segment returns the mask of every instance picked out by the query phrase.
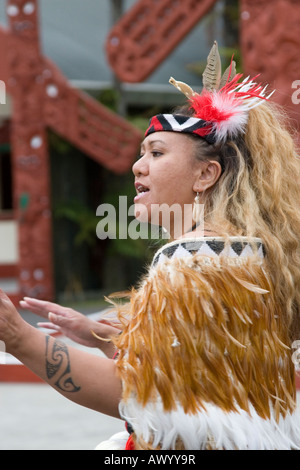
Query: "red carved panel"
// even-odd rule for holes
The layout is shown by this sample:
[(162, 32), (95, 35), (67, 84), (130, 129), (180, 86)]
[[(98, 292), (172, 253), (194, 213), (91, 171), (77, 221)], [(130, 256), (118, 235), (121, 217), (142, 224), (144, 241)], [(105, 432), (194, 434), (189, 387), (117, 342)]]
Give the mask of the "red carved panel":
[(49, 298), (53, 298), (53, 276), (51, 234), (51, 215), (48, 150), (47, 148), (46, 131), (43, 120), (43, 110), (42, 103), (43, 91), (39, 78), (42, 73), (42, 64), (38, 38), (38, 19), (37, 2), (14, 1), (8, 1), (9, 24), (11, 33), (8, 37), (7, 57), (10, 75), (8, 90), (12, 97), (13, 103), (13, 110), (11, 126), (11, 145), (13, 176), (14, 208), (16, 219), (18, 220), (19, 254), (18, 276), (20, 288), (20, 294), (38, 296)]
[(300, 129), (299, 99), (300, 93), (296, 96), (295, 82), (300, 80), (300, 36), (299, 32), (300, 18), (300, 2), (296, 0), (241, 0), (241, 45), (245, 74), (254, 76), (259, 73), (261, 81), (269, 84), (277, 90), (273, 96), (278, 103), (282, 104), (293, 119), (294, 124)]
[(16, 265), (6, 264), (4, 265), (0, 265), (0, 277), (9, 278), (15, 278), (17, 275), (18, 274)]
[[(130, 168), (142, 138), (141, 132), (104, 106), (100, 104), (83, 92), (70, 88), (67, 81), (54, 64), (45, 59), (44, 74), (44, 113), (46, 125), (61, 135), (99, 163), (117, 173), (124, 173)], [(68, 110), (68, 119), (66, 119), (66, 110)]]
[[(7, 12), (9, 20), (9, 30), (5, 32), (5, 56), (6, 64), (1, 69), (7, 79), (8, 91), (12, 97), (13, 107), (10, 132), (13, 178), (14, 215), (18, 222), (19, 252), (18, 278), (20, 289), (19, 294), (50, 299), (54, 297), (53, 271), (51, 203), (50, 192), (50, 174), (47, 138), (47, 127), (51, 128), (98, 162), (116, 172), (121, 173), (129, 170), (140, 144), (141, 134), (125, 120), (111, 112), (85, 94), (71, 87), (68, 82), (55, 65), (42, 55), (39, 42), (38, 0), (7, 0)], [(0, 34), (3, 38), (4, 30), (0, 29)]]
[(139, 0), (117, 23), (111, 30), (106, 43), (106, 50), (109, 63), (119, 79), (125, 82), (143, 82), (158, 66), (166, 58), (216, 2), (215, 0)]
[(8, 33), (5, 29), (0, 26), (0, 58), (1, 56), (0, 65), (0, 79), (4, 81), (7, 85), (9, 77), (9, 72), (7, 58), (7, 43), (9, 34)]

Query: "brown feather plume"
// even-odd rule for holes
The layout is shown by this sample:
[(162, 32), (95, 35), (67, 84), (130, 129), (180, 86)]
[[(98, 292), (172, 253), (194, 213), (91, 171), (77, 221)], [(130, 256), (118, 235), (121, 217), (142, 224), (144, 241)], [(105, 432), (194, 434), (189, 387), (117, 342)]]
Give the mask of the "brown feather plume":
[(214, 43), (207, 58), (207, 64), (202, 76), (203, 80), (203, 86), (206, 90), (210, 92), (219, 88), (221, 80), (221, 62), (220, 55), (218, 49), (218, 45), (215, 40)]
[(225, 258), (210, 258), (196, 255), (192, 258), (170, 260), (151, 269), (139, 288), (131, 292), (130, 304), (126, 307), (120, 307), (120, 316), (124, 324), (124, 332), (116, 338), (115, 343), (120, 352), (117, 363), (120, 376), (123, 381), (123, 397), (125, 401), (133, 394), (141, 405), (161, 397), (165, 411), (174, 410), (179, 403), (186, 413), (196, 413), (209, 402), (226, 411), (234, 411), (239, 407), (248, 412), (250, 403), (262, 419), (270, 417), (270, 405), (275, 411), (277, 417), (295, 409), (295, 393), (294, 370), (289, 349), (284, 313), (279, 310), (270, 280), (259, 262), (246, 259), (243, 265), (234, 265)]

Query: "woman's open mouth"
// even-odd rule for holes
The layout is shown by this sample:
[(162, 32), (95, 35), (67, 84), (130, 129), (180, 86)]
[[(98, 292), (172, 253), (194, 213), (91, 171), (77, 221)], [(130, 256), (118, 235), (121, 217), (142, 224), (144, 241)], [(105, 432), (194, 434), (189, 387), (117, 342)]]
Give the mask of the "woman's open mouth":
[(139, 183), (136, 183), (135, 186), (137, 192), (137, 196), (134, 198), (134, 202), (136, 202), (140, 200), (148, 191), (149, 193), (149, 188)]

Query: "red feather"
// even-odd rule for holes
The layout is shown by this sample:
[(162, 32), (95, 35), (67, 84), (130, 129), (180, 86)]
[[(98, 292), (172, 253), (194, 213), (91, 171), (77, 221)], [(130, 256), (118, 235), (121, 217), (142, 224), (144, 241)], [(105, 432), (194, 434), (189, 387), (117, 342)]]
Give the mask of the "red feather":
[(240, 104), (241, 105), (249, 99), (258, 98), (266, 100), (269, 97), (264, 97), (262, 93), (262, 86), (252, 81), (257, 78), (257, 76), (250, 80), (246, 80), (240, 83), (238, 82), (243, 75), (238, 73), (234, 78), (225, 84), (219, 91), (209, 92), (205, 90), (200, 94), (195, 94), (188, 100), (195, 112), (195, 117), (209, 122), (218, 123), (229, 121), (231, 117), (244, 112), (242, 108), (239, 109)]
[[(195, 117), (202, 119), (209, 122), (219, 122), (228, 120), (234, 113), (234, 109), (230, 112), (218, 109), (213, 104), (213, 93), (205, 92), (200, 95), (195, 95), (190, 99), (190, 103), (195, 112)], [(232, 107), (234, 108), (234, 103)]]

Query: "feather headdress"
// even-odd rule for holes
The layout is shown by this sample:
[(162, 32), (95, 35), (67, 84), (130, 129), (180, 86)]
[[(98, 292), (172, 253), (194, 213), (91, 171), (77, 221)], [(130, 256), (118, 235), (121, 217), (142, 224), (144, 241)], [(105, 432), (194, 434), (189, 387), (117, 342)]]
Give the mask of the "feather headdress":
[(248, 119), (249, 111), (271, 97), (274, 91), (266, 95), (267, 86), (264, 87), (254, 81), (257, 77), (252, 78), (248, 77), (240, 82), (243, 75), (236, 73), (236, 65), (232, 58), (230, 65), (222, 76), (221, 67), (221, 61), (216, 40), (207, 58), (207, 65), (203, 73), (203, 89), (201, 94), (195, 92), (190, 86), (171, 77), (169, 82), (187, 97), (194, 114), (191, 118), (179, 115), (161, 114), (151, 119), (149, 127), (146, 132), (146, 136), (153, 132), (165, 130), (196, 134), (211, 143), (223, 142), (244, 132)]

